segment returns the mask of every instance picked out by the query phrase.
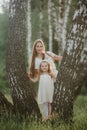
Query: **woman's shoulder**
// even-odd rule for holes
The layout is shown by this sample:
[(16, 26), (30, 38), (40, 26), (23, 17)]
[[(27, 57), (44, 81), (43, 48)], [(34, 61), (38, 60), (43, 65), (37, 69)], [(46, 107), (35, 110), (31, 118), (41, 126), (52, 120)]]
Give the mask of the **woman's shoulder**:
[(46, 54), (49, 56), (54, 57), (55, 55), (56, 54), (50, 51), (46, 51)]

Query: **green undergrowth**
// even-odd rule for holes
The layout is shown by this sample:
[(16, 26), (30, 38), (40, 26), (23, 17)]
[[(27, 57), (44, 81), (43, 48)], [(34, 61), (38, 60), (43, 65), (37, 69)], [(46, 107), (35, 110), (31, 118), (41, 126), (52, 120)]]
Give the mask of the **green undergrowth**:
[(40, 121), (42, 120), (37, 121), (37, 119), (30, 118), (26, 120), (22, 121), (19, 121), (16, 117), (16, 119), (12, 116), (10, 114), (9, 118), (7, 115), (7, 118), (3, 116), (2, 118), (1, 116), (0, 123), (0, 130), (87, 130), (87, 96), (79, 96), (75, 102), (74, 105), (74, 112), (73, 123), (71, 124), (68, 123), (66, 124), (63, 122), (57, 119), (44, 122)]

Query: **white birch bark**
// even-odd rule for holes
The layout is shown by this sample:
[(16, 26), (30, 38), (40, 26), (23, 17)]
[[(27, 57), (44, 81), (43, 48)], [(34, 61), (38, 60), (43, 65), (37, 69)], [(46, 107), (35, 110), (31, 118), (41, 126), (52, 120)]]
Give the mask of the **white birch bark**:
[(52, 21), (51, 17), (52, 9), (52, 4), (51, 0), (48, 0), (48, 18), (49, 30), (49, 51), (52, 51), (52, 41), (53, 37), (52, 39), (53, 32), (52, 27)]
[(58, 52), (59, 50), (59, 55), (62, 55), (63, 51), (62, 38), (62, 33), (64, 20), (64, 0), (59, 0), (59, 11), (58, 22), (58, 26), (57, 24), (58, 28), (57, 26), (58, 30), (58, 45), (59, 49)]
[(52, 14), (52, 18), (54, 30), (55, 35), (54, 33), (54, 39), (58, 41), (58, 19), (57, 14), (55, 8), (54, 2), (52, 0), (52, 12), (51, 16)]
[(66, 30), (68, 19), (70, 8), (72, 0), (67, 0), (65, 3), (65, 8), (64, 19), (62, 33), (62, 44), (63, 52), (65, 47), (66, 42), (66, 38), (67, 30)]
[(42, 30), (42, 24), (43, 18), (43, 14), (42, 9), (43, 11), (43, 2), (44, 1), (40, 0), (40, 26), (39, 24), (40, 30), (40, 38), (42, 38), (43, 31)]

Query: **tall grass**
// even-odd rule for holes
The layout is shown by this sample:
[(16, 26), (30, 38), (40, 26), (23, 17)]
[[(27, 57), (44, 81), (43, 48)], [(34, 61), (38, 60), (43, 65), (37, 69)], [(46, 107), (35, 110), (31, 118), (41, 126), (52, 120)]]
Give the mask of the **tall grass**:
[(74, 123), (72, 125), (68, 124), (64, 124), (64, 123), (58, 120), (51, 121), (53, 120), (46, 122), (40, 122), (42, 121), (37, 122), (36, 120), (32, 120), (30, 119), (22, 121), (24, 122), (20, 122), (16, 119), (15, 119), (11, 116), (8, 118), (6, 118), (2, 117), (0, 121), (0, 130), (87, 130), (87, 96), (79, 96), (75, 102), (74, 105)]

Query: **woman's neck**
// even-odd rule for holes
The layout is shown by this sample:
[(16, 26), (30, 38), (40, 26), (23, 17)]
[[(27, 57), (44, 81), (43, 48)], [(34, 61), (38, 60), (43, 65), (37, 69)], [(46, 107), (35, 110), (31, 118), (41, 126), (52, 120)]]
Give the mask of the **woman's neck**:
[(37, 57), (42, 59), (43, 55), (42, 54), (38, 54)]

